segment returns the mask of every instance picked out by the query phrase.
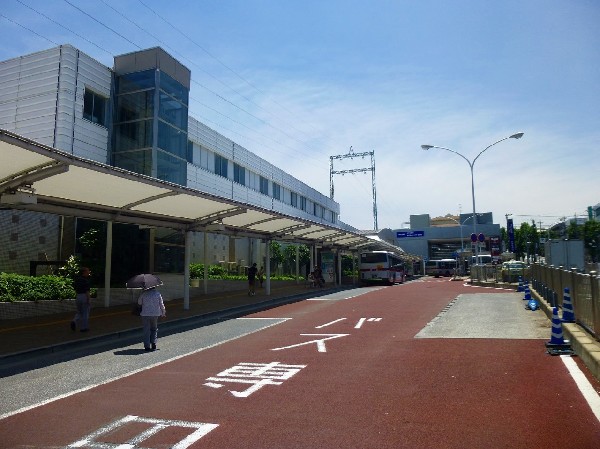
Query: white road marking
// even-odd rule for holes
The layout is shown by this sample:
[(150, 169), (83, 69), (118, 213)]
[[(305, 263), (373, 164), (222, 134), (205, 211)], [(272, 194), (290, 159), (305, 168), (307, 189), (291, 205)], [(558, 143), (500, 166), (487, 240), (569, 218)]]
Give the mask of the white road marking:
[(577, 365), (575, 361), (569, 356), (561, 356), (561, 358), (582, 394), (588, 403), (597, 420), (600, 421), (600, 395), (598, 394)]
[[(192, 429), (191, 433), (182, 440), (171, 446), (174, 449), (185, 449), (200, 439), (218, 426), (217, 424), (167, 420), (140, 417), (132, 415), (129, 415), (97, 430), (91, 434), (67, 446), (67, 449), (83, 447), (101, 449), (134, 449), (141, 446), (139, 444), (143, 442), (157, 433), (169, 427), (180, 427)], [(137, 423), (150, 424), (151, 426), (141, 433), (120, 444), (110, 443), (102, 441), (96, 441), (101, 437), (131, 423)]]
[(347, 318), (342, 318), (335, 320), (325, 324), (314, 327), (317, 329), (323, 328), (330, 325), (334, 324), (341, 321), (345, 320)]
[[(74, 395), (79, 393), (84, 392), (103, 385), (129, 377), (136, 374), (171, 362), (197, 353), (243, 337), (279, 324), (287, 320), (286, 318), (264, 327), (244, 333), (208, 346), (170, 358), (163, 361), (148, 365), (142, 368), (139, 368), (127, 373), (107, 379), (101, 382), (95, 383), (54, 397), (29, 406), (23, 407), (19, 409), (0, 415), (0, 420), (31, 410)], [(255, 320), (261, 318), (250, 318), (245, 317), (236, 319), (240, 320)]]
[(316, 343), (319, 352), (326, 352), (325, 341), (350, 335), (351, 334), (299, 334), (302, 336), (322, 336), (327, 338), (312, 340), (292, 345), (270, 349), (276, 351), (280, 350), (293, 348), (314, 343)]

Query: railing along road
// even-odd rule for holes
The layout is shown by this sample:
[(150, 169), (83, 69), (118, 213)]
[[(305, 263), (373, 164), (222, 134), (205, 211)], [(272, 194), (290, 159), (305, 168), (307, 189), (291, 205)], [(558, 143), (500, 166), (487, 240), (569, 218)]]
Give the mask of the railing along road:
[(471, 267), (471, 281), (490, 282), (506, 282), (513, 283), (518, 282), (519, 278), (530, 283), (539, 294), (554, 307), (562, 308), (565, 290), (568, 289), (573, 306), (576, 322), (585, 329), (598, 340), (600, 340), (600, 278), (597, 272), (583, 273), (575, 269), (569, 270), (564, 268), (538, 264), (533, 264), (518, 273), (514, 272), (508, 273), (502, 270), (500, 265), (476, 265)]

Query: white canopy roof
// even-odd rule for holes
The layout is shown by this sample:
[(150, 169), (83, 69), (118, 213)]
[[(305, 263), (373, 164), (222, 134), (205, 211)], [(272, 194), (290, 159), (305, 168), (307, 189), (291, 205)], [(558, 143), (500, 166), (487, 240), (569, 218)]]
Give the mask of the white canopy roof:
[(403, 253), (400, 248), (383, 241), (332, 225), (318, 223), (208, 194), (203, 192), (141, 175), (65, 153), (4, 130), (0, 130), (0, 207), (28, 210), (109, 221), (170, 228), (174, 229), (223, 233), (235, 236), (283, 240), (297, 243), (314, 244), (343, 250), (382, 249)]

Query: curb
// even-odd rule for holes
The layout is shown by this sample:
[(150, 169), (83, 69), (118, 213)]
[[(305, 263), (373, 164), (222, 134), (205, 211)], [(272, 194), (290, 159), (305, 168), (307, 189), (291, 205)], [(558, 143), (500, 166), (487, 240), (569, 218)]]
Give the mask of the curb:
[[(285, 296), (213, 312), (165, 321), (160, 324), (161, 335), (168, 335), (185, 330), (189, 330), (209, 324), (246, 315), (252, 313), (267, 310), (275, 307), (300, 301), (315, 295), (313, 290), (289, 296)], [(0, 361), (7, 364), (27, 361), (39, 356), (63, 353), (78, 349), (106, 346), (111, 343), (122, 342), (129, 340), (141, 341), (142, 326), (138, 326), (109, 333), (95, 336), (80, 340), (54, 344), (8, 354), (0, 355)], [(322, 290), (320, 292), (333, 293), (349, 289), (350, 288), (341, 288)]]
[[(589, 334), (578, 325), (574, 323), (562, 323), (562, 329), (565, 337), (569, 342), (576, 355), (580, 357), (585, 364), (596, 379), (600, 380), (600, 343), (589, 336)], [(535, 290), (531, 288), (531, 293), (539, 303), (541, 308), (549, 319), (551, 319), (552, 313), (552, 306)]]

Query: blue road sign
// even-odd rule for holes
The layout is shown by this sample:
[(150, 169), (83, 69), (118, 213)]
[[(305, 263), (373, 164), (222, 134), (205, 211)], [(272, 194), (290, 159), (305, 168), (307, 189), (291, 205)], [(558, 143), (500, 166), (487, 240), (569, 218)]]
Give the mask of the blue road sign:
[(395, 234), (397, 238), (403, 238), (420, 237), (424, 237), (424, 231), (399, 231)]

